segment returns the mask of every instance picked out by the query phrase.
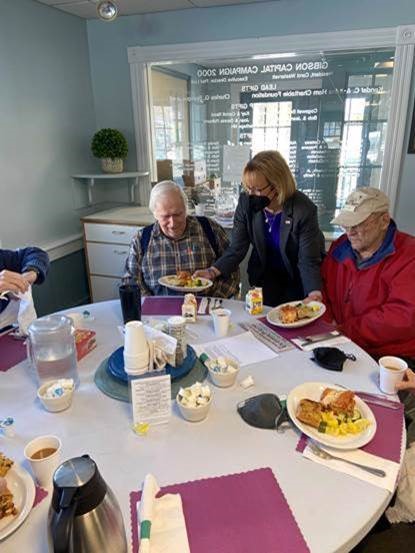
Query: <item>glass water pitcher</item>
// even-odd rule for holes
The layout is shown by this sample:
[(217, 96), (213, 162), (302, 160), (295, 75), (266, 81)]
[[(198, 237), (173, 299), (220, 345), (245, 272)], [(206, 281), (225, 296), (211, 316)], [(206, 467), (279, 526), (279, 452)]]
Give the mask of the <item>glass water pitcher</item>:
[(47, 381), (62, 378), (73, 378), (76, 386), (80, 383), (77, 368), (76, 350), (74, 332), (74, 328), (71, 319), (63, 315), (51, 315), (37, 319), (29, 326), (27, 343), (28, 357), (31, 363), (39, 385)]

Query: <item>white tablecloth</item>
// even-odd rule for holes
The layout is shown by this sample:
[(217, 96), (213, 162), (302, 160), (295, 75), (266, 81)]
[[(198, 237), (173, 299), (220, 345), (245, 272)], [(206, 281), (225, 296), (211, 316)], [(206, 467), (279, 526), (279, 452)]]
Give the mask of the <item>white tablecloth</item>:
[[(57, 434), (63, 442), (62, 460), (88, 453), (96, 462), (104, 478), (116, 495), (122, 508), (128, 540), (130, 540), (129, 491), (139, 489), (146, 473), (153, 472), (161, 486), (203, 477), (235, 473), (259, 467), (271, 467), (274, 472), (310, 548), (313, 553), (348, 552), (370, 529), (387, 506), (390, 496), (386, 491), (305, 459), (294, 450), (300, 434), (291, 428), (281, 435), (275, 431), (254, 429), (245, 424), (236, 412), (236, 404), (244, 398), (264, 392), (286, 394), (295, 386), (308, 380), (338, 383), (354, 389), (378, 392), (376, 384), (377, 367), (374, 361), (355, 344), (346, 344), (342, 349), (357, 356), (357, 363), (348, 362), (341, 374), (318, 368), (310, 359), (310, 354), (294, 349), (272, 360), (242, 368), (239, 379), (252, 374), (256, 387), (245, 390), (238, 386), (227, 389), (212, 388), (214, 395), (213, 404), (207, 419), (199, 424), (183, 421), (174, 405), (170, 424), (152, 427), (146, 436), (137, 436), (131, 429), (132, 417), (130, 405), (112, 399), (102, 394), (96, 387), (93, 380), (94, 372), (101, 361), (123, 343), (117, 327), (121, 322), (121, 312), (117, 300), (85, 306), (96, 319), (87, 325), (97, 332), (98, 347), (79, 363), (80, 385), (69, 410), (59, 413), (47, 413), (36, 398), (36, 386), (26, 361), (6, 372), (0, 372), (0, 416), (14, 416), (16, 434), (14, 438), (0, 437), (0, 448), (24, 466), (23, 446), (34, 437), (43, 434)], [(1, 553), (31, 552), (42, 553), (47, 552), (46, 527), (50, 496), (34, 509), (23, 525), (0, 545)], [(200, 343), (213, 338), (212, 318), (205, 316), (189, 329), (198, 334)], [(232, 310), (233, 334), (242, 332), (236, 323), (248, 317), (241, 302), (228, 301), (223, 304)]]

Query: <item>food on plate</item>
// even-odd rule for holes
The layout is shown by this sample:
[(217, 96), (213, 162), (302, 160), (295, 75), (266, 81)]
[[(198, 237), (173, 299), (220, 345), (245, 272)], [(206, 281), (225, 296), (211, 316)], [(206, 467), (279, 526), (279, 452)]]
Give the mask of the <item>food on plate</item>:
[(363, 418), (356, 404), (353, 391), (347, 390), (343, 391), (326, 388), (322, 393), (319, 401), (315, 401), (307, 398), (301, 399), (297, 407), (296, 416), (300, 421), (317, 429), (318, 432), (334, 436), (344, 436), (350, 434), (358, 434), (365, 430), (371, 423), (368, 419)]
[(169, 284), (185, 288), (193, 288), (203, 286), (203, 281), (199, 278), (192, 278), (192, 275), (187, 271), (178, 271), (176, 275), (166, 277), (166, 280)]
[(278, 312), (281, 322), (285, 324), (290, 324), (306, 318), (313, 318), (320, 310), (320, 306), (316, 304), (305, 304), (301, 302), (297, 304), (292, 304), (283, 306), (278, 309)]
[(323, 390), (321, 397), (321, 403), (330, 410), (331, 410), (335, 413), (345, 413), (350, 416), (354, 416), (353, 415), (356, 405), (354, 397), (354, 392), (350, 390), (338, 390), (330, 388), (327, 388)]
[(17, 514), (17, 510), (14, 504), (13, 499), (13, 494), (9, 490), (7, 486), (7, 482), (4, 477), (13, 465), (13, 461), (4, 456), (1, 452), (0, 455), (0, 519), (4, 518), (4, 517)]

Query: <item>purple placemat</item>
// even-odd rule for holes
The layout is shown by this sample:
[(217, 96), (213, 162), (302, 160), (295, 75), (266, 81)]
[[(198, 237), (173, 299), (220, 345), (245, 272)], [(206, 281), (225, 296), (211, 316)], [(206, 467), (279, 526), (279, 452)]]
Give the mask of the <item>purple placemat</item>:
[(0, 337), (0, 349), (1, 353), (0, 358), (0, 371), (6, 371), (15, 365), (16, 365), (25, 359), (27, 354), (25, 342), (15, 339), (9, 334), (6, 334)]
[(272, 325), (267, 321), (266, 317), (259, 318), (259, 320), (272, 330), (283, 337), (291, 341), (295, 338), (300, 337), (306, 337), (329, 332), (333, 331), (336, 327), (332, 324), (327, 322), (320, 318), (311, 323), (299, 328), (285, 328), (279, 327)]
[[(390, 409), (382, 406), (371, 404), (369, 401), (368, 404), (376, 419), (377, 425), (377, 429), (375, 435), (371, 441), (360, 449), (364, 451), (400, 464), (402, 441), (402, 435), (404, 420), (404, 407), (402, 403), (399, 409)], [(307, 445), (308, 439), (303, 433), (295, 449), (302, 453)]]
[[(264, 553), (278, 550), (285, 553), (301, 553), (310, 551), (273, 473), (270, 468), (262, 468), (243, 473), (204, 479), (163, 487), (160, 494), (180, 492), (191, 553), (251, 553), (255, 551)], [(139, 544), (136, 505), (141, 496), (141, 492), (130, 492), (130, 501), (132, 540), (132, 552), (137, 553)]]
[[(145, 297), (142, 306), (142, 315), (182, 315), (181, 309), (183, 302), (183, 296), (174, 297), (170, 296), (155, 296), (153, 297)], [(198, 308), (202, 298), (197, 298)]]
[(43, 501), (43, 499), (47, 497), (48, 493), (48, 491), (41, 487), (37, 485), (36, 484), (35, 492), (35, 496), (33, 505), (32, 509), (33, 508)]

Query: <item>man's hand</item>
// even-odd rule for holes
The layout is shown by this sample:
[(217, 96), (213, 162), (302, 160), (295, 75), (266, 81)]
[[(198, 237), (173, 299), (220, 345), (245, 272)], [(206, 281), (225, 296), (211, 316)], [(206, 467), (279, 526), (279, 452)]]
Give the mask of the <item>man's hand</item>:
[(410, 392), (415, 395), (415, 373), (411, 369), (407, 369), (405, 373), (404, 378), (403, 380), (397, 383), (395, 387), (397, 391), (402, 390), (406, 390)]
[(304, 298), (303, 302), (306, 304), (310, 302), (311, 301), (317, 301), (322, 302), (322, 295), (321, 291), (317, 290), (310, 292), (306, 298)]
[(33, 274), (34, 276), (34, 280), (38, 277), (34, 271), (30, 271), (24, 274), (19, 274), (19, 273), (7, 270), (0, 271), (0, 293), (7, 291), (13, 292), (17, 294), (26, 292), (32, 282)]
[(214, 267), (208, 267), (210, 268), (195, 271), (193, 275), (192, 274), (192, 278), (204, 278), (212, 280), (216, 279), (220, 274), (221, 274), (219, 270)]

